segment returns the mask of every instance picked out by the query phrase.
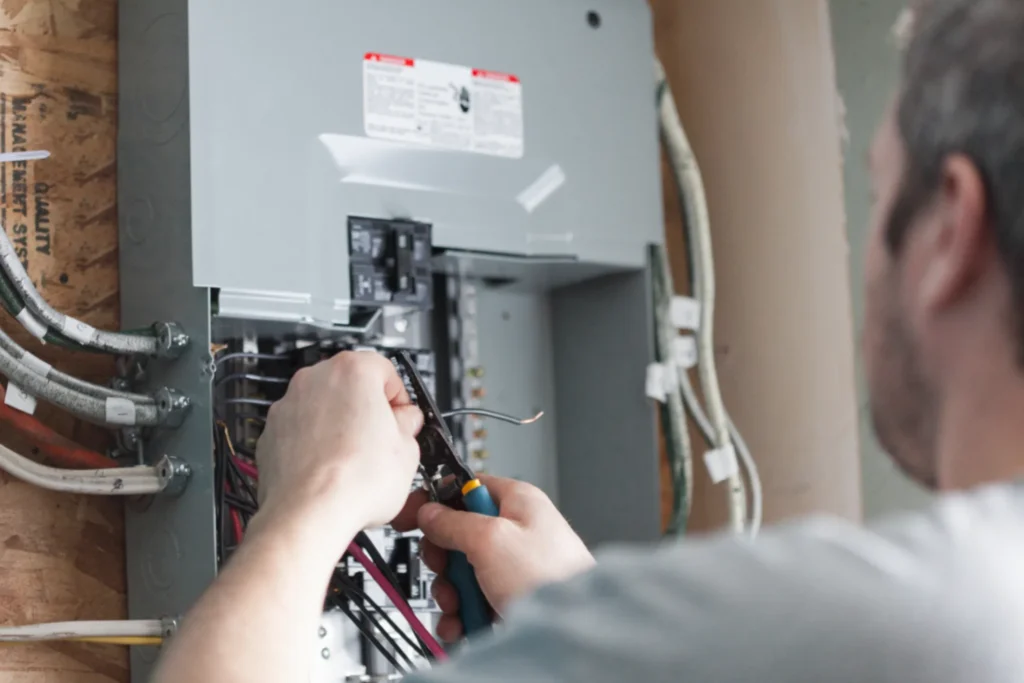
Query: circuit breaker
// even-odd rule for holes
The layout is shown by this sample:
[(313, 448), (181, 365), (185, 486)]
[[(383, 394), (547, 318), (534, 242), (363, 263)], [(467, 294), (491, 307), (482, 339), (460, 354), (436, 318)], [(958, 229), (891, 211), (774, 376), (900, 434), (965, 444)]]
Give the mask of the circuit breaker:
[(350, 287), (352, 302), (368, 304), (397, 304), (419, 309), (430, 307), (432, 275), (431, 264), (431, 225), (419, 222), (352, 217), (348, 221)]
[[(129, 328), (158, 319), (179, 321), (193, 339), (187, 355), (174, 363), (152, 362), (140, 376), (151, 386), (174, 386), (191, 398), (193, 410), (179, 429), (142, 434), (146, 457), (169, 453), (188, 462), (194, 475), (182, 496), (129, 507), (127, 518), (129, 605), (131, 617), (182, 615), (211, 581), (229, 547), (233, 521), (218, 513), (218, 452), (253, 448), (267, 405), (282, 393), (294, 368), (344, 348), (407, 349), (424, 359), (442, 407), (478, 406), (545, 418), (527, 430), (466, 420), (452, 426), (463, 455), (479, 469), (532, 481), (549, 493), (589, 543), (654, 539), (659, 533), (657, 438), (654, 413), (643, 392), (645, 369), (653, 354), (648, 246), (663, 240), (650, 9), (644, 0), (433, 0), (301, 0), (286, 4), (264, 0), (134, 0), (120, 3), (119, 209), (123, 325)], [(409, 592), (424, 590), (420, 568), (402, 560), (416, 540), (380, 536)], [(133, 680), (144, 681), (153, 657), (143, 649), (133, 654)]]

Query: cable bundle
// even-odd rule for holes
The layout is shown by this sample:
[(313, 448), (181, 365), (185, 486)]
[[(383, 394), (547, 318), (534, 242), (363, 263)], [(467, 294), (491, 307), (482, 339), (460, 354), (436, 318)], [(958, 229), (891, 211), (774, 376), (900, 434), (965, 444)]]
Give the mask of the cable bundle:
[[(254, 483), (256, 471), (254, 465), (240, 456), (233, 443), (227, 425), (223, 422), (218, 422), (215, 426), (214, 438), (215, 450), (215, 488), (216, 508), (218, 512), (218, 556), (221, 562), (225, 562), (230, 554), (243, 540), (245, 528), (258, 509), (258, 500)], [(232, 545), (228, 546), (228, 537), (233, 540)], [(230, 534), (226, 527), (230, 523)]]
[[(10, 239), (0, 225), (0, 305), (32, 335), (41, 341), (74, 350), (103, 352), (126, 356), (175, 356), (188, 344), (188, 337), (173, 324), (158, 324), (149, 329), (120, 332), (100, 330), (54, 309), (33, 285)], [(166, 415), (159, 410), (154, 397), (97, 385), (61, 372), (23, 348), (0, 329), (0, 372), (32, 399), (42, 399), (61, 407), (82, 419), (100, 425), (149, 427), (162, 424)], [(0, 162), (46, 159), (48, 152), (0, 153)]]
[[(750, 482), (752, 511), (748, 522), (746, 485), (738, 473), (728, 477), (731, 525), (734, 531), (756, 535), (760, 529), (763, 513), (762, 488), (757, 468), (748, 448), (725, 409), (719, 385), (715, 360), (713, 335), (715, 292), (714, 262), (708, 208), (700, 170), (679, 115), (661, 63), (655, 60), (658, 110), (662, 141), (671, 165), (687, 232), (685, 241), (690, 267), (690, 289), (700, 308), (700, 320), (697, 335), (699, 381), (707, 407), (706, 413), (698, 401), (687, 370), (678, 367), (678, 392), (673, 391), (697, 423), (709, 447), (716, 450), (734, 448)], [(674, 294), (665, 249), (661, 248), (653, 259), (656, 277), (655, 308), (664, 312), (667, 302)], [(692, 452), (687, 438), (676, 438), (677, 456), (684, 461), (673, 469), (688, 473), (692, 472)], [(691, 505), (692, 478), (687, 474), (684, 482), (675, 476), (677, 509)], [(681, 425), (674, 409), (669, 417), (671, 433), (686, 430), (685, 416)], [(662, 321), (659, 327), (659, 347), (667, 341), (669, 332)], [(677, 523), (670, 530), (681, 530)]]
[(157, 337), (151, 332), (113, 332), (98, 330), (83, 322), (54, 310), (33, 285), (6, 233), (0, 230), (0, 301), (9, 313), (13, 316), (34, 336), (42, 340), (77, 350), (87, 349), (123, 355), (158, 355), (159, 351)]
[(4, 401), (6, 391), (0, 386), (0, 424), (8, 434), (16, 434), (31, 444), (34, 451), (52, 464), (71, 469), (97, 469), (117, 467), (118, 463), (111, 458), (86, 448), (75, 442), (62, 436), (32, 416), (9, 406)]

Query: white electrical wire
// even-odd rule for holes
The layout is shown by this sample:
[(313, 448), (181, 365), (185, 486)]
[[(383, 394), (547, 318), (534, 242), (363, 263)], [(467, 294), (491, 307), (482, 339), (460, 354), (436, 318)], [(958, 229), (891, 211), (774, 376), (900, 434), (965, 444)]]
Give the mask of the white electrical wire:
[[(673, 341), (678, 334), (672, 324), (670, 311), (672, 297), (675, 292), (666, 248), (656, 248), (658, 262), (655, 266), (655, 272), (661, 276), (656, 279), (655, 286), (659, 290), (656, 298), (657, 306), (655, 314), (660, 352), (658, 360), (670, 369), (675, 365), (673, 357)], [(667, 403), (672, 422), (671, 429), (680, 431), (679, 440), (681, 463), (686, 481), (685, 491), (687, 512), (692, 508), (693, 490), (693, 451), (685, 416), (685, 408), (682, 397), (678, 391), (668, 392)]]
[(88, 421), (101, 425), (124, 425), (155, 426), (161, 423), (162, 417), (156, 405), (136, 404), (130, 400), (113, 397), (101, 399), (71, 389), (48, 378), (12, 356), (4, 347), (0, 344), (0, 374), (4, 375), (26, 393), (36, 398), (48, 401)]
[[(680, 533), (685, 530), (680, 523), (689, 513), (692, 506), (693, 492), (693, 479), (692, 446), (689, 436), (682, 397), (677, 386), (666, 392), (667, 424), (663, 425), (672, 468), (673, 482), (677, 489), (680, 478), (685, 481), (683, 491), (675, 490), (676, 499), (674, 506), (680, 514), (674, 514), (668, 529), (669, 533)], [(666, 248), (657, 245), (652, 251), (652, 262), (654, 297), (654, 314), (657, 339), (658, 361), (665, 371), (671, 372), (674, 366), (672, 343), (677, 334), (670, 317), (671, 300), (674, 292)]]
[[(84, 346), (122, 355), (158, 355), (158, 341), (155, 336), (98, 330), (83, 322), (53, 309), (33, 285), (5, 231), (0, 228), (0, 265), (12, 287), (16, 290), (23, 300), (25, 307), (48, 327)], [(19, 315), (19, 320), (32, 333), (38, 333), (29, 321)]]
[(38, 641), (71, 640), (81, 638), (105, 638), (150, 637), (161, 636), (164, 630), (160, 620), (123, 620), (121, 621), (80, 621), (45, 623), (13, 627), (0, 627), (0, 642), (31, 642)]
[(155, 405), (155, 399), (150, 396), (115, 389), (95, 384), (61, 372), (23, 348), (0, 328), (0, 347), (28, 369), (66, 388), (71, 391), (102, 400), (109, 398), (128, 400), (138, 405)]
[[(663, 143), (675, 175), (685, 216), (688, 243), (693, 255), (694, 296), (700, 303), (700, 325), (697, 331), (698, 357), (698, 372), (702, 391), (707, 403), (707, 412), (714, 436), (713, 445), (715, 449), (723, 449), (731, 444), (728, 419), (721, 393), (714, 356), (713, 326), (714, 322), (715, 287), (714, 262), (708, 209), (700, 170), (679, 115), (661, 63), (655, 59), (655, 71), (658, 89), (658, 111)], [(735, 532), (742, 533), (746, 525), (746, 492), (742, 477), (737, 473), (728, 478), (730, 523)]]
[(730, 434), (742, 465), (746, 472), (750, 484), (752, 509), (750, 519), (749, 533), (752, 538), (758, 536), (763, 523), (763, 488), (757, 465), (745, 440), (730, 418), (729, 423)]
[[(757, 465), (745, 440), (730, 418), (729, 423), (730, 435), (737, 451), (740, 463), (746, 472), (750, 486), (751, 504), (750, 524), (748, 531), (752, 538), (757, 536), (763, 524), (763, 489)], [(714, 435), (710, 422), (697, 398), (688, 373), (685, 369), (680, 369), (679, 377), (683, 400), (686, 407), (708, 444), (713, 444)]]
[(73, 470), (49, 467), (35, 462), (0, 444), (0, 468), (18, 479), (47, 490), (79, 494), (119, 496), (134, 495), (148, 495), (158, 493), (166, 487), (169, 480), (169, 471), (165, 462), (154, 466), (140, 466), (94, 470)]

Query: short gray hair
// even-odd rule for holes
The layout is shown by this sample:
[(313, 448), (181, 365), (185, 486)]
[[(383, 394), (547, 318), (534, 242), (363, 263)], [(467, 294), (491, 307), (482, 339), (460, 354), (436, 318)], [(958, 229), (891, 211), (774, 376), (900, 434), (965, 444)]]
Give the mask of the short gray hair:
[(986, 186), (988, 218), (1002, 259), (1011, 281), (1022, 361), (1024, 357), (1024, 0), (925, 0), (914, 7), (910, 39), (904, 57), (903, 85), (898, 104), (898, 126), (907, 151), (902, 190), (891, 217), (886, 236), (891, 249), (898, 251), (915, 214), (933, 199), (941, 179), (943, 163), (953, 154), (963, 154), (974, 162)]

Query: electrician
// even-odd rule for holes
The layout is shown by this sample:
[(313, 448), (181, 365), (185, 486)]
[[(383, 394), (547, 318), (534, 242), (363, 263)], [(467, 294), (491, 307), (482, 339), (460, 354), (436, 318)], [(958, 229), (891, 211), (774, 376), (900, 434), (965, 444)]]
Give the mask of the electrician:
[[(405, 499), (418, 462), (414, 436), (421, 422), (389, 361), (371, 354), (348, 354), (299, 374), (271, 415), (259, 449), (261, 507), (241, 549), (184, 621), (165, 653), (156, 679), (162, 683), (306, 682), (326, 585), (333, 565), (357, 530), (399, 517), (399, 523), (420, 525), (431, 542), (425, 560), (440, 570), (441, 548), (464, 550), (504, 625), (443, 666), (409, 678), (419, 682), (624, 681), (900, 683), (1024, 681), (1024, 483), (1013, 482), (1024, 475), (1024, 46), (1024, 3), (1019, 0), (929, 0), (918, 8), (898, 100), (879, 129), (871, 154), (874, 206), (866, 275), (867, 301), (863, 347), (876, 432), (899, 465), (915, 480), (943, 492), (931, 510), (863, 528), (835, 520), (806, 521), (765, 533), (755, 544), (730, 536), (651, 549), (621, 549), (595, 561), (547, 498), (531, 486), (495, 478), (485, 482), (500, 504), (501, 518), (486, 518)], [(439, 635), (451, 640), (459, 636), (453, 589), (441, 581), (434, 592), (444, 612)]]

